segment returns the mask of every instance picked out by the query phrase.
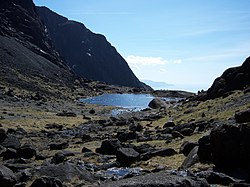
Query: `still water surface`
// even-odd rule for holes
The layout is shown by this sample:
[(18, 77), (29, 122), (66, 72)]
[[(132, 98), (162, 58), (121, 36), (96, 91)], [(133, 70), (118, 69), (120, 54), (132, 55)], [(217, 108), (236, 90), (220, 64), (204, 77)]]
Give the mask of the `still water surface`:
[(84, 99), (80, 99), (80, 101), (85, 103), (92, 104), (96, 104), (108, 106), (113, 106), (120, 107), (128, 109), (138, 109), (138, 110), (147, 108), (149, 103), (149, 102), (155, 97), (149, 94), (104, 94), (102, 95), (88, 98)]

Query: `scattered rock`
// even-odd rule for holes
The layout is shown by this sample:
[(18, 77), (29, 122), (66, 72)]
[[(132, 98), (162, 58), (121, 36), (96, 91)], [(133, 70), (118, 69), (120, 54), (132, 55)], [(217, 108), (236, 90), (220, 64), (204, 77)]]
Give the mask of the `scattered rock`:
[(151, 173), (146, 175), (135, 177), (134, 177), (128, 179), (124, 179), (117, 181), (104, 183), (99, 186), (102, 187), (169, 187), (167, 186), (176, 187), (186, 186), (189, 187), (207, 187), (211, 186), (205, 181), (207, 180), (197, 180), (186, 177), (179, 176), (175, 175), (171, 175), (166, 172), (159, 172), (155, 173)]
[(120, 148), (122, 148), (121, 142), (119, 140), (115, 139), (111, 140), (106, 140), (102, 142), (101, 147), (96, 149), (96, 152), (101, 154), (112, 155), (116, 155), (117, 150)]
[(51, 151), (52, 150), (59, 150), (68, 148), (69, 145), (68, 142), (64, 142), (62, 143), (53, 143), (49, 145)]
[(5, 187), (12, 187), (16, 184), (17, 180), (17, 179), (14, 173), (8, 168), (2, 165), (0, 165), (0, 186)]
[(55, 114), (58, 116), (69, 117), (76, 117), (77, 115), (75, 114), (77, 113), (64, 111), (60, 113)]
[(210, 163), (212, 159), (211, 156), (211, 148), (210, 139), (210, 135), (206, 135), (199, 139), (198, 143), (199, 145), (198, 151), (197, 153), (199, 157), (200, 162), (203, 163)]
[(93, 152), (91, 150), (85, 147), (83, 147), (81, 152), (84, 153), (89, 152)]
[(141, 132), (143, 130), (143, 126), (139, 124), (135, 123), (134, 123), (130, 125), (129, 128), (130, 131), (139, 132)]
[(186, 169), (199, 162), (199, 157), (197, 153), (198, 151), (198, 146), (195, 146), (189, 153), (183, 162), (181, 166), (181, 168), (186, 170)]
[(180, 132), (176, 131), (172, 131), (172, 133), (171, 133), (173, 138), (179, 138), (183, 139), (184, 137)]
[(126, 167), (128, 167), (133, 163), (138, 160), (139, 156), (139, 153), (134, 150), (135, 149), (129, 148), (119, 148), (117, 151), (116, 155), (117, 159), (117, 162), (119, 162), (121, 166)]
[(48, 129), (56, 129), (60, 131), (62, 131), (63, 127), (63, 125), (59, 125), (59, 124), (54, 123), (52, 124), (46, 124), (45, 128)]
[(30, 187), (63, 187), (63, 185), (61, 181), (57, 178), (53, 177), (44, 176), (42, 177), (37, 179), (32, 183)]
[(122, 142), (125, 142), (129, 140), (134, 140), (138, 138), (138, 136), (136, 132), (122, 132), (117, 134), (117, 138)]
[(195, 143), (186, 141), (181, 145), (180, 152), (180, 153), (184, 154), (186, 157), (194, 147), (198, 145), (199, 144)]
[(7, 148), (5, 152), (2, 153), (3, 159), (3, 160), (7, 160), (15, 158), (17, 158), (18, 154), (17, 156), (17, 151), (16, 150), (11, 148)]
[(65, 161), (66, 157), (62, 152), (57, 152), (53, 157), (51, 161), (52, 162), (50, 163), (57, 164), (61, 163)]
[(209, 184), (218, 184), (228, 186), (232, 183), (239, 182), (238, 180), (234, 179), (231, 177), (225, 174), (221, 173), (208, 170), (209, 171), (203, 171), (198, 173), (197, 175), (198, 177), (205, 178)]
[(96, 113), (94, 109), (91, 109), (89, 112), (89, 114), (93, 114), (92, 115)]
[(162, 148), (164, 149), (160, 149), (144, 153), (140, 155), (140, 159), (146, 161), (144, 160), (148, 160), (152, 158), (152, 157), (159, 156), (163, 157), (167, 156), (171, 156), (175, 154), (177, 154), (177, 153), (174, 149), (170, 148)]
[(18, 157), (22, 158), (29, 159), (35, 156), (36, 156), (36, 150), (33, 146), (29, 145), (24, 145), (17, 149), (17, 153)]
[(241, 123), (250, 122), (250, 109), (247, 110), (239, 112), (236, 113), (235, 116), (236, 123)]
[(16, 136), (12, 135), (9, 134), (7, 138), (5, 138), (5, 139), (1, 144), (3, 147), (17, 149), (21, 146), (20, 142)]
[(144, 153), (149, 152), (157, 150), (152, 146), (149, 144), (145, 143), (143, 144), (142, 144), (138, 146), (137, 146), (134, 148), (137, 152), (141, 154)]
[(0, 129), (0, 143), (4, 142), (4, 140), (8, 137), (4, 129)]
[(174, 127), (175, 125), (176, 124), (172, 121), (169, 121), (165, 123), (163, 127), (163, 128)]
[(39, 177), (44, 176), (56, 177), (63, 182), (69, 182), (74, 178), (78, 178), (78, 179), (87, 181), (91, 182), (95, 182), (97, 179), (95, 176), (88, 171), (84, 169), (83, 168), (82, 166), (78, 166), (75, 164), (67, 162), (65, 162), (57, 165), (53, 165), (53, 164), (45, 166), (42, 166), (38, 168), (36, 168), (32, 170), (32, 174)]

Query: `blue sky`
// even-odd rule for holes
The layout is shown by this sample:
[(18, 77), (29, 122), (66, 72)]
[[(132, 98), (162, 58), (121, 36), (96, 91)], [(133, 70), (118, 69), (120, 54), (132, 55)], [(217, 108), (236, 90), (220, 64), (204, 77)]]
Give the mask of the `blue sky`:
[(47, 6), (52, 10), (70, 19), (84, 23), (86, 27), (94, 32), (105, 35), (107, 39), (127, 61), (133, 71), (140, 80), (150, 80), (164, 82), (175, 85), (167, 89), (182, 89), (191, 91), (195, 91), (209, 88), (215, 78), (221, 75), (223, 71), (229, 67), (240, 65), (250, 54), (250, 0), (141, 0), (63, 0), (34, 0), (35, 4), (41, 6)]

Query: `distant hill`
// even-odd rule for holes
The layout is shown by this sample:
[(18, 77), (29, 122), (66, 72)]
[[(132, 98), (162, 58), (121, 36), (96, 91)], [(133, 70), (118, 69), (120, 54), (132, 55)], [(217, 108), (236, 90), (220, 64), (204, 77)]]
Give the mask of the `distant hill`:
[(152, 87), (152, 88), (157, 90), (158, 89), (168, 89), (173, 86), (175, 86), (173, 84), (169, 84), (165, 82), (158, 82), (150, 80), (143, 80), (141, 81), (148, 85)]
[(74, 21), (69, 20), (65, 17), (61, 16), (56, 13), (45, 7), (37, 7), (37, 10), (42, 21), (45, 26), (46, 30), (51, 38), (56, 50), (58, 51), (60, 55), (67, 64), (78, 76), (83, 76), (89, 79), (96, 80), (104, 82), (115, 85), (127, 86), (134, 87), (145, 87), (145, 85), (139, 81), (132, 71), (129, 67), (127, 63), (123, 58), (116, 50), (106, 39), (103, 35), (93, 33), (88, 29), (81, 23)]

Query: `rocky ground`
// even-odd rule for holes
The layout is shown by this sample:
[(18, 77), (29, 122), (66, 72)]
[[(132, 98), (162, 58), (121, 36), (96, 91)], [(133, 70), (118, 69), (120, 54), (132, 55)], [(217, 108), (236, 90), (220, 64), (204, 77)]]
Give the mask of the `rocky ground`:
[(177, 103), (170, 103), (166, 109), (150, 109), (139, 112), (125, 114), (117, 116), (111, 116), (112, 107), (97, 106), (84, 104), (71, 100), (25, 97), (21, 98), (7, 93), (2, 90), (0, 97), (0, 153), (1, 157), (0, 174), (0, 186), (41, 186), (46, 184), (50, 186), (143, 186), (207, 186), (214, 184), (225, 186), (249, 186), (249, 140), (250, 130), (249, 122), (250, 94), (247, 90), (243, 91), (235, 91), (225, 97), (204, 101), (184, 101)]

